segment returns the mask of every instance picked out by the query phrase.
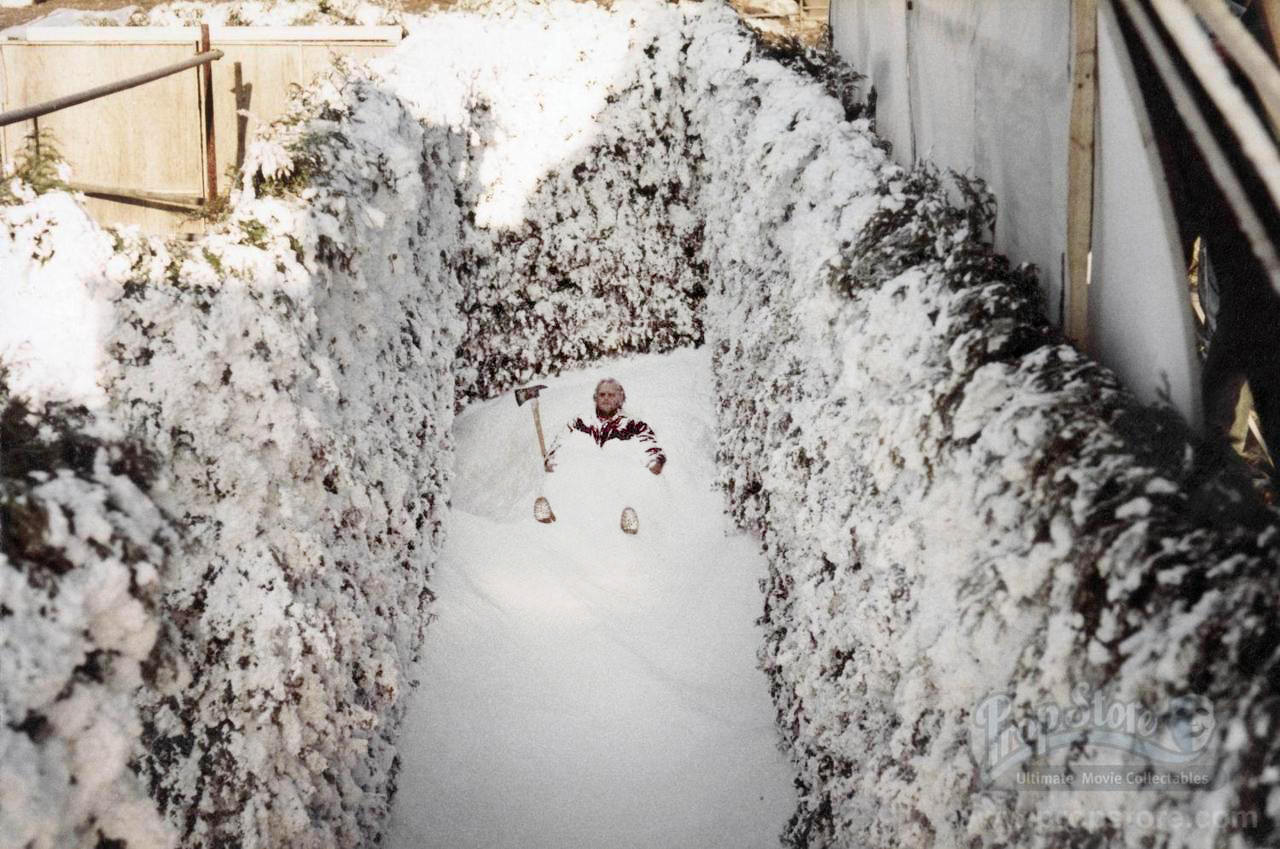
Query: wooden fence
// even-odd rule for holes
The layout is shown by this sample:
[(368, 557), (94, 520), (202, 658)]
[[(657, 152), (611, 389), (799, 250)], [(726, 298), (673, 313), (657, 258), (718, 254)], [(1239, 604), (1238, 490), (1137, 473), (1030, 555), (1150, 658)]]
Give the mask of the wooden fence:
[[(209, 43), (225, 55), (212, 65), (212, 86), (206, 87), (197, 68), (38, 118), (39, 128), (50, 130), (72, 170), (75, 185), (93, 193), (88, 202), (90, 212), (103, 224), (136, 224), (148, 233), (199, 232), (203, 223), (194, 216), (209, 202), (211, 177), (226, 193), (228, 169), (241, 164), (253, 122), (268, 122), (284, 113), (291, 84), (304, 84), (329, 67), (336, 54), (364, 60), (390, 50), (401, 39), (400, 27), (211, 27)], [(0, 40), (0, 112), (53, 99), (189, 58), (201, 49), (199, 27), (29, 27)], [(31, 120), (0, 129), (0, 154), (11, 160), (36, 125)]]

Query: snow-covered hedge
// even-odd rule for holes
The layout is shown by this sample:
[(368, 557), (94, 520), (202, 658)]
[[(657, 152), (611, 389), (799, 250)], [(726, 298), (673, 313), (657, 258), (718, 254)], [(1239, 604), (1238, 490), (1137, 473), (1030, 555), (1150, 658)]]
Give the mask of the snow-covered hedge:
[[(474, 104), (465, 204), (477, 226), (468, 229), (458, 271), (467, 280), (461, 305), (468, 329), (459, 353), (459, 393), (485, 399), (533, 378), (626, 353), (666, 351), (702, 343), (701, 302), (705, 295), (702, 223), (695, 210), (701, 142), (690, 125), (685, 52), (692, 36), (686, 30), (648, 25), (634, 29), (623, 62), (613, 78), (592, 80), (572, 98), (602, 97), (601, 108), (590, 116), (589, 143), (568, 157), (554, 161), (525, 198), (514, 220), (495, 220), (493, 192), (483, 176), (519, 172), (530, 151), (520, 148), (511, 154), (494, 140), (518, 137), (539, 103), (494, 115), (483, 101)], [(540, 83), (564, 84), (552, 71)], [(566, 120), (567, 132), (583, 132)]]
[(189, 249), (152, 239), (123, 237), (106, 269), (119, 294), (106, 348), (113, 360), (102, 379), (114, 413), (163, 458), (164, 507), (176, 520), (184, 545), (181, 565), (165, 588), (164, 616), (176, 626), (180, 652), (190, 665), (190, 681), (176, 692), (142, 691), (146, 722), (144, 773), (184, 846), (364, 846), (382, 828), (394, 775), (392, 738), (403, 708), (407, 668), (423, 637), (428, 574), (435, 557), (447, 493), (454, 394), (450, 368), (459, 336), (456, 279), (442, 256), (457, 241), (458, 219), (447, 162), (458, 145), (449, 131), (425, 128), (376, 79), (350, 67), (302, 95), (292, 115), (249, 148), (244, 189), (228, 221)]
[(0, 846), (100, 845), (100, 841), (126, 841), (130, 847), (165, 846), (166, 832), (143, 783), (128, 768), (143, 729), (134, 694), (145, 678), (149, 686), (165, 686), (171, 669), (156, 641), (162, 625), (156, 611), (173, 544), (167, 521), (147, 495), (156, 463), (139, 444), (114, 436), (84, 408), (49, 405), (33, 409), (11, 394), (0, 372), (0, 661)]
[[(948, 188), (927, 168), (908, 174), (889, 164), (863, 124), (845, 122), (836, 103), (738, 45), (701, 43), (690, 54), (691, 66), (740, 65), (741, 70), (698, 79), (706, 107), (697, 113), (709, 179), (702, 198), (711, 287), (705, 321), (717, 369), (723, 478), (735, 519), (760, 533), (772, 561), (766, 592), (764, 662), (799, 771), (802, 799), (786, 837), (795, 846), (1212, 845), (1234, 833), (1247, 845), (1262, 845), (1280, 804), (1276, 619), (1266, 612), (1280, 591), (1278, 517), (1229, 476), (1205, 472), (1173, 419), (1138, 407), (1107, 372), (1061, 343), (1040, 317), (1033, 284), (985, 246), (991, 199), (963, 178)], [(1217, 789), (1195, 792), (1156, 789), (1105, 793), (986, 791), (982, 781), (981, 702), (990, 694), (1009, 694), (1014, 721), (1083, 698), (1148, 709), (1166, 723), (1183, 721), (1216, 749)], [(1078, 733), (1075, 747), (1059, 752), (1076, 771), (1103, 761)], [(1213, 718), (1170, 716), (1186, 696), (1215, 708)]]
[[(50, 783), (63, 782), (61, 794), (36, 784), (28, 808), (11, 808), (15, 829), (38, 845), (69, 846), (90, 826), (133, 846), (362, 846), (378, 838), (394, 784), (394, 734), (426, 621), (427, 581), (437, 551), (448, 495), (459, 291), (448, 257), (457, 247), (460, 220), (449, 163), (463, 149), (455, 132), (423, 126), (373, 76), (345, 67), (301, 96), (292, 114), (249, 148), (245, 184), (228, 219), (193, 244), (98, 231), (67, 195), (46, 195), (6, 212), (0, 256), (11, 274), (3, 353), (24, 396), (82, 394), (104, 422), (121, 430), (155, 459), (151, 498), (169, 520), (146, 516), (175, 540), (167, 573), (141, 572), (154, 544), (132, 501), (117, 509), (105, 498), (124, 486), (89, 460), (73, 532), (112, 546), (113, 509), (147, 532), (125, 561), (138, 575), (126, 589), (147, 605), (138, 628), (163, 626), (156, 653), (167, 660), (166, 674), (138, 680), (137, 661), (151, 646), (143, 640), (69, 630), (92, 622), (100, 604), (124, 605), (106, 591), (85, 602), (77, 585), (114, 576), (107, 548), (77, 542), (56, 622), (83, 642), (50, 642), (46, 667), (30, 671), (43, 689), (5, 705), (19, 735), (45, 735)], [(90, 729), (102, 760), (79, 792), (52, 770), (78, 746), (80, 714), (43, 721), (38, 711), (59, 692), (61, 666), (101, 675), (109, 714)], [(67, 522), (6, 524), (6, 553), (69, 545)], [(129, 782), (105, 794), (100, 781), (114, 779), (127, 759), (151, 796), (149, 820), (127, 806)], [(52, 631), (32, 602), (3, 621), (19, 637)], [(57, 477), (23, 495), (72, 498), (71, 483)], [(111, 649), (124, 659), (98, 673), (93, 663)], [(10, 556), (6, 581), (31, 558)], [(0, 759), (7, 770), (23, 753), (10, 747)], [(121, 817), (137, 823), (134, 834), (118, 831)], [(116, 620), (143, 615), (121, 605)], [(92, 709), (91, 691), (74, 705)]]
[(303, 0), (233, 0), (229, 2), (212, 4), (187, 0), (178, 0), (146, 8), (130, 6), (110, 12), (85, 12), (80, 15), (86, 25), (94, 24), (140, 26), (194, 26), (202, 23), (214, 26), (247, 26), (388, 25), (402, 23), (404, 19), (401, 4), (395, 0), (322, 0), (318, 2)]

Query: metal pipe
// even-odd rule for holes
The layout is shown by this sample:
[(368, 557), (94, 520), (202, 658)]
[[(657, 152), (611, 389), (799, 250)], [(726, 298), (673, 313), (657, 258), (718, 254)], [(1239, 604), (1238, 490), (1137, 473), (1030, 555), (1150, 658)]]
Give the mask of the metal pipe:
[(224, 54), (219, 50), (212, 50), (183, 61), (156, 70), (35, 105), (0, 113), (0, 126), (5, 126), (34, 118), (150, 82), (222, 58)]
[(89, 196), (107, 199), (122, 199), (134, 201), (154, 203), (194, 210), (203, 208), (204, 199), (202, 195), (179, 192), (152, 190), (134, 190), (81, 182), (71, 182), (66, 185), (72, 190), (83, 193)]

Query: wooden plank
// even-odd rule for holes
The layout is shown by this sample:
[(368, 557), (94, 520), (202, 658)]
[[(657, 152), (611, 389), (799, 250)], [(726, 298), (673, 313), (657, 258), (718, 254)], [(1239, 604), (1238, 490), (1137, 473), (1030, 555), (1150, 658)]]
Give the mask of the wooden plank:
[[(201, 194), (199, 132), (195, 121), (198, 71), (192, 69), (42, 117), (39, 125), (50, 129), (76, 180), (87, 183), (146, 191)], [(56, 99), (98, 84), (126, 78), (140, 69), (159, 68), (193, 57), (194, 41), (181, 44), (94, 45), (85, 43), (62, 46), (11, 42), (0, 43), (7, 70), (6, 106), (18, 106)], [(20, 148), (32, 125), (28, 122), (4, 128), (10, 149)], [(81, 69), (79, 74), (66, 74), (67, 67)]]
[(205, 50), (190, 58), (171, 65), (68, 94), (54, 99), (0, 112), (0, 126), (28, 121), (48, 114), (70, 108), (155, 81), (176, 73), (217, 60), (222, 56), (222, 52)]
[(1067, 233), (1067, 278), (1064, 331), (1068, 339), (1082, 350), (1089, 350), (1088, 323), (1088, 274), (1093, 212), (1095, 137), (1095, 119), (1097, 103), (1097, 0), (1073, 0), (1073, 64), (1068, 156)]
[[(1142, 402), (1172, 406), (1194, 430), (1203, 431), (1203, 410), (1200, 397), (1200, 364), (1196, 349), (1196, 332), (1189, 300), (1187, 271), (1166, 178), (1137, 75), (1117, 19), (1120, 3), (1098, 3), (1097, 70), (1099, 93), (1097, 102), (1098, 152), (1095, 159), (1092, 277), (1088, 294), (1088, 341), (1090, 355), (1111, 369)], [(1122, 0), (1125, 12), (1140, 5)]]

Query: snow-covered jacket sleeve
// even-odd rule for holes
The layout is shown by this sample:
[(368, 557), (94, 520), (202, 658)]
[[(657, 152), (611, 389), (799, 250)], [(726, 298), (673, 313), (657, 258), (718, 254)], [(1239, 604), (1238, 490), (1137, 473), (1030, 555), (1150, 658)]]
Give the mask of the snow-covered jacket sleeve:
[(656, 463), (665, 464), (667, 458), (656, 438), (656, 434), (648, 424), (638, 419), (631, 419), (627, 425), (628, 434), (637, 439), (644, 448), (647, 456), (646, 464), (651, 466)]

